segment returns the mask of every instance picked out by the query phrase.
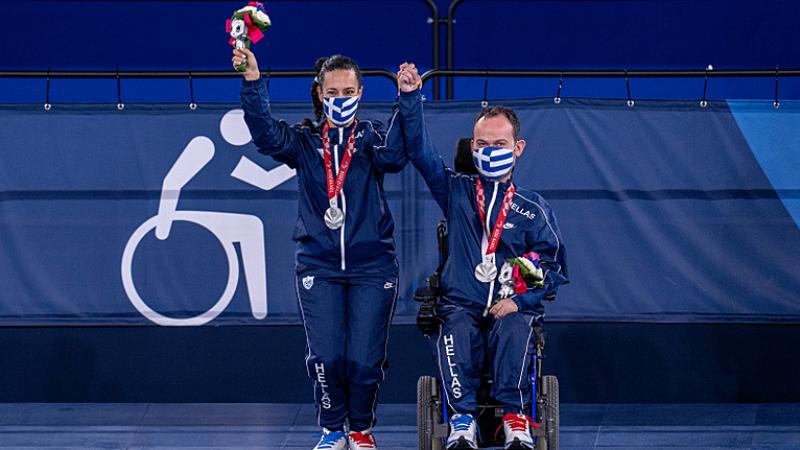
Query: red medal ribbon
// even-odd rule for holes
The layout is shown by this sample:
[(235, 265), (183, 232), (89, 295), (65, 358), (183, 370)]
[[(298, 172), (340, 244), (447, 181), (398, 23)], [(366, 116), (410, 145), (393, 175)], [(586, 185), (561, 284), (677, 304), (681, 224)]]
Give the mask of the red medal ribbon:
[[(496, 221), (491, 233), (486, 251), (486, 255), (494, 254), (499, 244), (499, 240), (510, 209), (512, 199), (515, 192), (515, 188), (512, 182), (506, 191), (503, 202)], [(481, 224), (484, 229), (484, 233), (486, 233), (486, 220), (485, 191), (480, 179), (476, 179), (476, 195), (479, 213), (481, 220)]]
[(349, 167), (355, 148), (355, 136), (358, 123), (358, 119), (354, 119), (353, 128), (348, 139), (345, 152), (340, 163), (339, 171), (334, 183), (332, 156), (330, 146), (330, 140), (328, 136), (329, 126), (327, 121), (324, 123), (322, 131), (322, 139), (324, 160), (326, 171), (326, 177), (328, 196), (329, 200), (333, 200), (342, 190)]

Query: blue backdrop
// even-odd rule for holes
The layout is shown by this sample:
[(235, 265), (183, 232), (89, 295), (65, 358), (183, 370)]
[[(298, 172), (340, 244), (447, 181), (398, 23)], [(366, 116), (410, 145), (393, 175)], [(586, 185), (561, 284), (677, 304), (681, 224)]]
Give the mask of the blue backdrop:
[[(539, 191), (554, 205), (567, 244), (572, 282), (548, 309), (549, 320), (702, 321), (798, 321), (800, 317), (800, 178), (800, 103), (787, 102), (776, 112), (769, 101), (712, 102), (705, 110), (693, 102), (641, 101), (630, 109), (621, 101), (569, 99), (556, 106), (550, 99), (509, 101), (519, 113), (528, 145), (515, 175), (518, 183)], [(130, 105), (120, 112), (110, 105), (65, 105), (46, 112), (38, 105), (0, 105), (0, 304), (0, 324), (148, 324), (124, 288), (122, 255), (135, 229), (158, 212), (164, 177), (194, 137), (208, 136), (216, 154), (184, 187), (177, 210), (249, 214), (264, 224), (269, 313), (264, 321), (253, 318), (244, 271), (233, 276), (240, 280), (229, 305), (216, 305), (221, 314), (211, 324), (297, 323), (293, 289), (293, 244), (290, 239), (296, 218), (296, 181), (269, 159), (258, 154), (242, 129), (233, 104), (190, 110), (176, 105)], [(228, 277), (225, 247), (204, 227), (191, 221), (178, 221), (167, 240), (158, 240), (151, 229), (135, 244), (130, 270), (137, 292), (151, 308), (173, 318), (189, 318), (210, 309), (223, 294)], [(414, 320), (413, 289), (435, 263), (434, 226), (441, 214), (411, 166), (402, 173), (387, 177), (386, 186), (396, 223), (402, 286), (397, 322)], [(427, 123), (446, 160), (451, 160), (456, 139), (470, 134), (472, 120), (479, 107), (475, 102), (427, 104)], [(308, 104), (276, 104), (273, 112), (293, 123), (310, 114)], [(390, 104), (366, 103), (360, 115), (380, 119), (389, 113)], [(245, 156), (254, 174), (247, 183), (230, 175)], [(241, 267), (241, 253), (252, 249), (250, 242), (229, 246)]]
[[(800, 30), (792, 19), (800, 14), (800, 3), (790, 0), (597, 0), (575, 1), (551, 0), (465, 0), (455, 11), (453, 62), (456, 68), (646, 69), (665, 68), (703, 69), (710, 63), (717, 69), (794, 67), (800, 66)], [(222, 23), (243, 1), (198, 0), (193, 2), (117, 0), (5, 0), (0, 3), (0, 17), (10, 18), (0, 30), (0, 41), (8, 43), (0, 54), (0, 69), (99, 69), (146, 70), (230, 69), (230, 48)], [(403, 61), (413, 61), (426, 70), (433, 66), (431, 11), (422, 0), (268, 0), (264, 2), (275, 24), (254, 48), (263, 69), (310, 69), (317, 57), (339, 52), (355, 58), (363, 67), (394, 69)], [(116, 102), (115, 80), (57, 80), (51, 83), (52, 102)], [(189, 101), (187, 80), (149, 80), (122, 80), (123, 98), (129, 101)], [(699, 99), (703, 92), (703, 79), (633, 79), (631, 92), (635, 98)], [(711, 79), (707, 90), (710, 98), (772, 98), (775, 80), (769, 77), (758, 79)], [(506, 79), (490, 81), (489, 98), (514, 98), (555, 95), (557, 79)], [(576, 97), (625, 97), (625, 83), (620, 79), (568, 79), (561, 94)], [(0, 80), (0, 102), (44, 102), (45, 79)], [(235, 81), (195, 80), (196, 100), (237, 102)], [(309, 80), (274, 80), (274, 98), (289, 101), (307, 100)], [(456, 79), (455, 99), (482, 98), (483, 79)], [(800, 78), (781, 78), (780, 98), (800, 98)], [(390, 100), (392, 93), (383, 80), (368, 80), (379, 89), (372, 89), (373, 99)], [(445, 26), (441, 25), (440, 65), (445, 65)], [(446, 16), (450, 0), (436, 0), (440, 16)]]

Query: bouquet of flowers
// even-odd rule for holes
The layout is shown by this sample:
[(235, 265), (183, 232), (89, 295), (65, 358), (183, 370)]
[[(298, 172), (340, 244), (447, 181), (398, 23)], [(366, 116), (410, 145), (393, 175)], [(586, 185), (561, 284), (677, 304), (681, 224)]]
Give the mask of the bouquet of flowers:
[[(230, 36), (229, 44), (238, 49), (245, 48), (250, 48), (251, 43), (256, 43), (264, 37), (263, 31), (271, 26), (271, 21), (264, 8), (263, 4), (259, 2), (249, 2), (248, 5), (234, 12), (231, 18), (226, 21), (226, 30)], [(245, 58), (240, 65), (236, 67), (236, 71), (243, 72), (247, 69), (247, 62)]]
[(544, 275), (541, 267), (539, 254), (535, 252), (529, 252), (519, 257), (511, 258), (505, 261), (498, 276), (498, 282), (500, 286), (497, 297), (495, 301), (506, 298), (512, 298), (517, 295), (527, 292), (528, 289), (535, 289), (544, 287)]

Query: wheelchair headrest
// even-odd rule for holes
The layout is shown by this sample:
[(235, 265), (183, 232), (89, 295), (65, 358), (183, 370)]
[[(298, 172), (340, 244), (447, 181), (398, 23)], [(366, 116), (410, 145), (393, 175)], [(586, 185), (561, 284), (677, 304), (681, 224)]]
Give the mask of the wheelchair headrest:
[(454, 159), (454, 163), (455, 171), (466, 174), (476, 174), (478, 173), (472, 159), (471, 142), (471, 138), (462, 138), (458, 141)]

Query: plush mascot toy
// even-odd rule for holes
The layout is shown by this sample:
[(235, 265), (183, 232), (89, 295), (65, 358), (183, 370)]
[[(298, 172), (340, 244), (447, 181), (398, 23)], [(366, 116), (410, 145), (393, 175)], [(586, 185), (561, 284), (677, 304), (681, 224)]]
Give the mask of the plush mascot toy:
[[(230, 35), (229, 44), (238, 49), (246, 48), (250, 49), (251, 43), (256, 43), (264, 37), (263, 31), (271, 26), (271, 21), (264, 8), (263, 4), (259, 2), (250, 2), (248, 5), (234, 12), (233, 16), (226, 21), (226, 30)], [(236, 67), (237, 71), (242, 72), (246, 71), (248, 64), (247, 60), (243, 59), (242, 64)]]
[(544, 275), (540, 263), (540, 256), (535, 252), (531, 252), (519, 257), (509, 259), (503, 264), (498, 277), (498, 282), (500, 286), (498, 294), (493, 303), (505, 298), (513, 298), (518, 294), (522, 294), (526, 292), (530, 289), (536, 289), (544, 287)]

